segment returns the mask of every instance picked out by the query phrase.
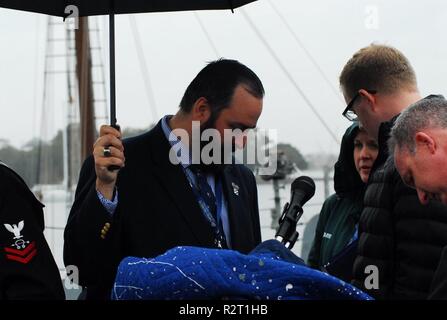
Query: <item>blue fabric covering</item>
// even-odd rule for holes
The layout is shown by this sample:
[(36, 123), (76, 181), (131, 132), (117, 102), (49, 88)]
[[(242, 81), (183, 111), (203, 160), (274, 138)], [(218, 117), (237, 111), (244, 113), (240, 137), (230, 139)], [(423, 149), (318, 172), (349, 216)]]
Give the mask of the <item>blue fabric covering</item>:
[(276, 300), (305, 299), (303, 300), (340, 299), (367, 300), (371, 299), (368, 295), (341, 280), (305, 266), (303, 261), (275, 240), (271, 240), (263, 243), (259, 246), (249, 255), (244, 255), (232, 250), (209, 249), (194, 247), (177, 247), (153, 259), (130, 257), (125, 258), (120, 264), (112, 293), (112, 299), (119, 300), (151, 299), (162, 300), (219, 299), (247, 299)]

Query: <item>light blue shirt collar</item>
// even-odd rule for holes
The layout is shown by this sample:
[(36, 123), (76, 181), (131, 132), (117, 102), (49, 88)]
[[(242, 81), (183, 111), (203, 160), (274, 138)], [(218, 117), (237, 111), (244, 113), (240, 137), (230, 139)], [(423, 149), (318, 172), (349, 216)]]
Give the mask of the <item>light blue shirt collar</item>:
[(185, 169), (191, 165), (192, 161), (192, 157), (187, 146), (179, 140), (177, 136), (173, 132), (169, 125), (169, 120), (174, 116), (170, 115), (167, 115), (162, 118), (161, 124), (163, 132), (166, 138), (170, 142), (171, 147), (175, 147), (177, 144), (181, 144), (175, 149), (178, 149), (177, 156), (179, 162), (183, 167)]

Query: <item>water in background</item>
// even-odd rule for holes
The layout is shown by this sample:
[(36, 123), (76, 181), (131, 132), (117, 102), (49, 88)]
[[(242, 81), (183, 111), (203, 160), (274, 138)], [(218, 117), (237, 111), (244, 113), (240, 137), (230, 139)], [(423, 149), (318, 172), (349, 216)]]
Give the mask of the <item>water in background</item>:
[[(297, 227), (297, 231), (299, 232), (299, 237), (295, 245), (292, 250), (294, 253), (306, 260), (314, 234), (319, 212), (325, 199), (324, 183), (322, 179), (323, 175), (323, 171), (305, 171), (300, 173), (315, 179), (316, 190), (314, 197), (307, 202), (303, 208), (304, 212)], [(273, 239), (276, 231), (270, 228), (271, 222), (271, 209), (274, 207), (273, 190), (272, 182), (267, 184), (258, 184), (258, 198), (260, 214), (262, 239), (263, 240)], [(280, 192), (281, 200), (281, 209), (286, 202), (290, 201), (290, 183), (286, 183)], [(332, 181), (329, 185), (329, 195), (334, 192)]]

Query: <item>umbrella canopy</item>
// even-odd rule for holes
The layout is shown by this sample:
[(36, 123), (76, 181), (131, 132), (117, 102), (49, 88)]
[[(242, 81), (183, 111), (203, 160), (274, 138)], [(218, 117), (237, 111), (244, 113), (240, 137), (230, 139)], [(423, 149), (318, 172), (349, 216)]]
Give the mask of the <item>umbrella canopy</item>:
[(233, 9), (257, 0), (125, 0), (127, 1), (119, 0), (0, 0), (0, 7), (64, 17), (68, 15), (65, 12), (65, 8), (70, 5), (76, 6), (79, 10), (79, 16), (105, 15), (113, 13), (118, 14), (177, 11), (198, 10)]
[(111, 125), (116, 127), (116, 117), (115, 70), (115, 29), (114, 14), (122, 14), (152, 12), (184, 11), (189, 10), (202, 10), (233, 9), (255, 1), (257, 0), (0, 0), (0, 7), (17, 10), (33, 12), (63, 17), (69, 16), (73, 11), (65, 11), (68, 6), (76, 6), (78, 10), (78, 16), (82, 17), (96, 15), (109, 15), (110, 45), (110, 109)]

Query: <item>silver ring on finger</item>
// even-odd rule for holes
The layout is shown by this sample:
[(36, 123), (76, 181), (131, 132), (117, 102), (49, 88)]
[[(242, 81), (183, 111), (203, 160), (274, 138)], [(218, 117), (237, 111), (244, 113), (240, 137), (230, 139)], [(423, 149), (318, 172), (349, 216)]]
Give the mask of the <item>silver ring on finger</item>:
[(111, 149), (110, 147), (107, 147), (103, 148), (103, 156), (106, 157), (110, 157), (111, 155)]

